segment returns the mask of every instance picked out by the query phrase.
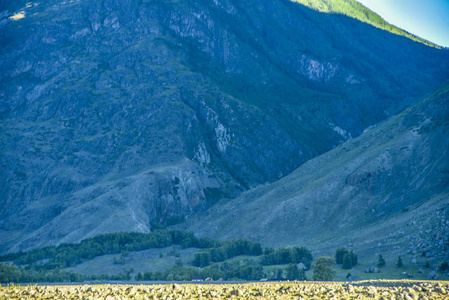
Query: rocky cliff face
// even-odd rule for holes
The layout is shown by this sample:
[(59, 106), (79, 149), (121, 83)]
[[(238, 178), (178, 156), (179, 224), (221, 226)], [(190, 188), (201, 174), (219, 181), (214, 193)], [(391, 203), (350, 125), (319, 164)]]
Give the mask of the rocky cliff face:
[(443, 260), (449, 258), (449, 252), (446, 246), (449, 241), (448, 227), (449, 207), (449, 141), (447, 137), (449, 129), (449, 86), (445, 86), (429, 98), (407, 110), (403, 113), (365, 132), (360, 136), (343, 144), (335, 149), (309, 161), (284, 178), (272, 184), (255, 188), (230, 201), (220, 202), (206, 213), (190, 221), (190, 229), (203, 235), (225, 238), (248, 238), (260, 241), (268, 245), (296, 245), (305, 244), (319, 250), (328, 249), (330, 254), (338, 247), (349, 245), (365, 255), (388, 252), (398, 255), (426, 253), (430, 256), (437, 256)]
[(448, 78), (448, 54), (446, 50), (432, 49), (342, 16), (325, 15), (289, 1), (244, 1), (222, 0), (173, 1), (83, 0), (68, 2), (53, 0), (42, 2), (16, 2), (3, 7), (0, 16), (0, 153), (0, 233), (3, 252), (15, 245), (14, 250), (65, 241), (75, 241), (99, 233), (115, 231), (148, 231), (154, 223), (173, 224), (212, 205), (221, 198), (233, 198), (245, 190), (281, 178), (309, 159), (359, 134), (367, 127), (411, 104)]

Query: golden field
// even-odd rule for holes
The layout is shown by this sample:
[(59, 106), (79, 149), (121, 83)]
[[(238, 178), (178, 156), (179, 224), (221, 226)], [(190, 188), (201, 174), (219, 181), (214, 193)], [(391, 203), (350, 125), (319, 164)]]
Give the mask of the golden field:
[(116, 299), (433, 299), (449, 299), (449, 282), (425, 281), (402, 281), (362, 281), (350, 283), (334, 282), (275, 282), (232, 284), (176, 284), (154, 285), (125, 285), (113, 284), (91, 285), (79, 285), (21, 286), (13, 285), (1, 287), (0, 294), (0, 299)]

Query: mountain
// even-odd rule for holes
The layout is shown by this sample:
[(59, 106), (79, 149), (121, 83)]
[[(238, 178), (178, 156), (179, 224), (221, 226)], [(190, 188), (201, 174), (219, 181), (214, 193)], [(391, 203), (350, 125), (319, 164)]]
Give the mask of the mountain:
[(424, 252), (428, 255), (448, 258), (449, 252), (446, 246), (449, 240), (449, 85), (445, 85), (430, 97), (400, 114), (366, 131), (360, 136), (345, 143), (333, 150), (307, 162), (289, 175), (274, 183), (258, 187), (232, 200), (221, 201), (206, 213), (190, 221), (190, 228), (198, 234), (218, 238), (249, 238), (270, 246), (307, 245), (312, 248), (331, 253), (338, 247), (351, 245), (361, 254), (388, 253), (395, 252), (399, 255)]
[(269, 1), (205, 0), (175, 1), (85, 0), (72, 2), (51, 0), (43, 2), (16, 1), (2, 6), (0, 17), (0, 236), (0, 252), (23, 249), (64, 242), (74, 242), (100, 233), (124, 231), (148, 231), (155, 226), (178, 224), (188, 216), (208, 209), (221, 199), (231, 199), (252, 188), (281, 179), (305, 162), (362, 133), (365, 129), (418, 102), (449, 78), (449, 52), (445, 49), (434, 49), (343, 15), (322, 13), (288, 0)]

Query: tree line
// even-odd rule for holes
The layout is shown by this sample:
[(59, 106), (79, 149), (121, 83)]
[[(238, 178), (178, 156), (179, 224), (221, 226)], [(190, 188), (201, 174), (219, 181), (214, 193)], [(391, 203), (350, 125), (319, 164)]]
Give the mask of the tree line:
[[(64, 243), (57, 246), (50, 246), (39, 248), (26, 252), (22, 252), (11, 253), (0, 256), (0, 262), (5, 261), (12, 261), (17, 265), (31, 265), (34, 270), (51, 270), (59, 268), (61, 269), (75, 266), (83, 262), (103, 255), (145, 250), (155, 248), (162, 248), (174, 245), (180, 245), (184, 248), (194, 247), (197, 248), (207, 248), (220, 246), (220, 242), (211, 240), (207, 238), (196, 238), (193, 233), (175, 229), (165, 229), (147, 233), (127, 232), (103, 234), (83, 240), (79, 243)], [(38, 263), (44, 260), (48, 261), (44, 263)]]
[[(67, 243), (56, 246), (50, 246), (36, 249), (26, 252), (11, 253), (0, 256), (0, 261), (14, 262), (0, 264), (0, 282), (79, 282), (93, 280), (132, 280), (132, 270), (126, 270), (116, 275), (103, 274), (99, 275), (83, 275), (66, 269), (93, 258), (109, 254), (121, 254), (155, 248), (161, 248), (178, 245), (184, 248), (194, 247), (199, 249), (194, 255), (191, 266), (183, 266), (180, 259), (171, 267), (164, 271), (137, 273), (135, 280), (191, 280), (196, 277), (230, 280), (258, 280), (265, 278), (272, 280), (306, 280), (305, 270), (312, 269), (313, 254), (305, 247), (266, 248), (262, 250), (261, 244), (247, 240), (216, 241), (206, 238), (196, 238), (193, 233), (176, 229), (161, 229), (148, 233), (118, 233), (104, 234), (86, 239), (77, 244)], [(331, 266), (338, 263), (345, 269), (350, 269), (358, 263), (356, 254), (344, 248), (338, 248), (335, 253), (335, 260), (331, 258), (319, 258), (313, 267), (313, 280), (332, 280), (335, 274)], [(233, 261), (230, 259), (243, 255), (256, 257), (251, 259)], [(379, 268), (384, 264), (383, 258), (379, 255)], [(268, 268), (264, 274), (264, 266), (280, 266), (276, 268)]]
[(270, 248), (266, 248), (262, 257), (261, 262), (264, 265), (273, 265), (290, 264), (290, 263), (294, 264), (303, 263), (306, 268), (310, 269), (313, 258), (312, 254), (307, 248), (303, 247), (292, 247), (290, 248), (280, 248), (276, 249)]
[(290, 264), (284, 267), (276, 268), (273, 272), (265, 273), (262, 265), (256, 260), (249, 259), (249, 260), (225, 262), (219, 265), (217, 264), (204, 268), (198, 268), (179, 265), (179, 264), (162, 271), (138, 273), (135, 278), (138, 281), (190, 281), (196, 278), (218, 280), (258, 280), (265, 278), (268, 280), (306, 280), (305, 270), (298, 268), (297, 264)]
[(194, 256), (192, 263), (193, 266), (202, 267), (210, 266), (209, 265), (214, 262), (222, 262), (240, 255), (258, 256), (262, 255), (262, 248), (260, 244), (247, 240), (243, 240), (238, 240), (226, 241), (219, 244), (215, 247), (202, 250), (198, 251)]

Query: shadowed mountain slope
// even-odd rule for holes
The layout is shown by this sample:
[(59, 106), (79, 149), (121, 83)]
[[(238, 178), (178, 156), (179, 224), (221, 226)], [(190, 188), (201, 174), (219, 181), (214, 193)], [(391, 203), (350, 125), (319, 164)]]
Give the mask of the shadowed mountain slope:
[(280, 179), (308, 160), (361, 133), (364, 129), (409, 106), (431, 92), (449, 77), (449, 51), (431, 48), (341, 15), (324, 14), (287, 0), (271, 1), (203, 0), (181, 1), (80, 0), (71, 2), (52, 0), (43, 2), (15, 2), (6, 6), (0, 17), (0, 251), (25, 249), (46, 244), (77, 241), (100, 233), (123, 231), (147, 231), (155, 224), (177, 224), (187, 216), (210, 207), (221, 198), (233, 198), (248, 189)]
[(220, 202), (206, 213), (190, 221), (190, 228), (199, 234), (218, 238), (248, 238), (270, 245), (308, 245), (315, 249), (333, 251), (339, 247), (353, 244), (360, 253), (390, 253), (395, 250), (399, 256), (408, 251), (418, 253), (429, 251), (432, 255), (449, 256), (446, 246), (449, 240), (449, 189), (449, 84), (430, 97), (402, 113), (365, 132), (359, 137), (345, 143), (333, 150), (309, 161), (284, 178), (272, 184), (258, 187), (245, 193), (233, 200)]

